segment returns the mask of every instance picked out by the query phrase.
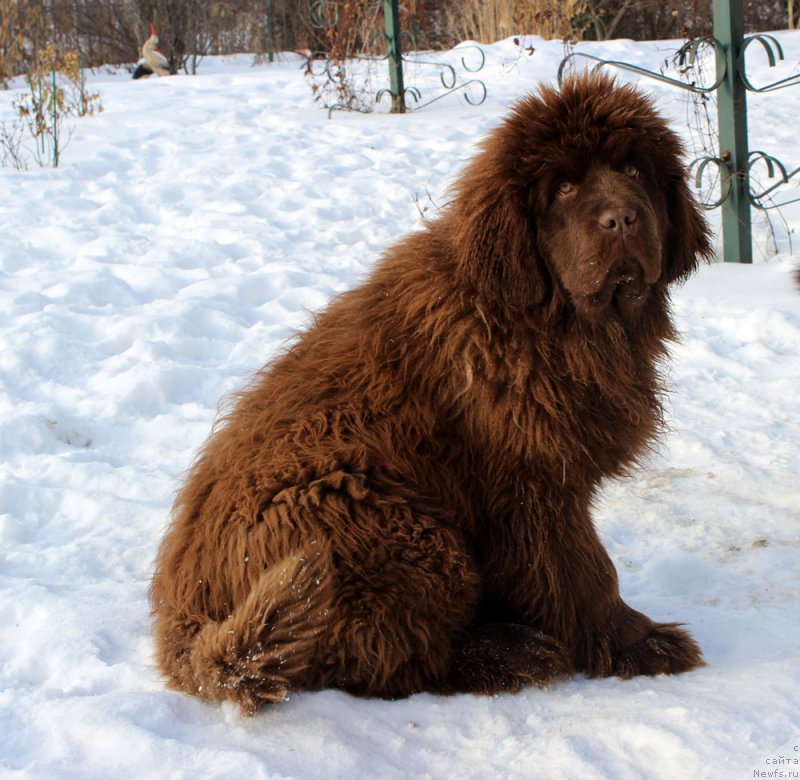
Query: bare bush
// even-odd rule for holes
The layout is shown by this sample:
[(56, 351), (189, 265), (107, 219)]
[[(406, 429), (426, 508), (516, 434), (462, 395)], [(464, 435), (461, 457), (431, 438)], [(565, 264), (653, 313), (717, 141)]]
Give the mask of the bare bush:
[[(58, 166), (61, 154), (71, 136), (72, 126), (66, 121), (71, 117), (83, 116), (101, 111), (100, 95), (87, 90), (77, 51), (60, 53), (53, 45), (43, 48), (38, 54), (35, 64), (25, 75), (26, 90), (20, 94), (11, 102), (16, 114), (16, 122), (4, 124), (0, 138), (3, 151), (4, 164), (9, 162), (18, 169), (26, 167), (23, 149), (28, 149), (37, 164)], [(33, 145), (26, 147), (25, 138)]]
[(25, 128), (20, 122), (4, 121), (0, 123), (0, 167), (12, 167), (18, 170), (24, 170), (28, 167), (26, 158), (22, 148), (23, 135)]

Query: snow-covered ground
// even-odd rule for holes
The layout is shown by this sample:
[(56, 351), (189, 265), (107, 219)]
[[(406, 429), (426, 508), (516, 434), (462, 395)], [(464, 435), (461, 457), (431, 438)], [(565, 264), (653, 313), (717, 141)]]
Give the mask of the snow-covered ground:
[[(556, 75), (562, 44), (533, 39), (534, 53), (521, 55), (510, 40), (486, 48), (487, 101), (474, 108), (455, 95), (408, 115), (327, 113), (314, 103), (297, 59), (253, 67), (247, 57), (203, 61), (200, 74), (133, 83), (125, 73), (96, 73), (89, 85), (102, 93), (103, 114), (78, 120), (60, 168), (0, 171), (0, 776), (30, 778), (733, 778), (800, 777), (800, 292), (793, 289), (789, 271), (799, 260), (800, 203), (773, 213), (774, 240), (762, 215), (755, 218), (756, 265), (710, 265), (675, 293), (675, 312), (684, 341), (674, 349), (668, 410), (670, 431), (660, 450), (632, 479), (609, 485), (596, 511), (597, 526), (619, 570), (625, 600), (657, 619), (686, 621), (705, 651), (708, 668), (679, 677), (591, 680), (579, 677), (549, 689), (493, 698), (416, 696), (399, 702), (358, 700), (336, 691), (300, 695), (246, 720), (232, 706), (215, 706), (165, 690), (153, 665), (146, 590), (174, 491), (210, 427), (220, 396), (239, 387), (320, 307), (364, 276), (383, 248), (420, 224), (420, 210), (435, 209), (477, 142), (517, 97)], [(790, 169), (800, 165), (799, 88), (749, 99), (751, 146), (780, 156)], [(579, 49), (658, 68), (676, 45), (615, 41)], [(688, 140), (694, 110), (687, 94), (650, 82), (641, 82)], [(800, 59), (800, 34), (779, 34), (789, 63), (772, 77), (762, 61), (753, 69), (761, 83), (791, 72)], [(10, 119), (13, 91), (0, 93), (0, 119)], [(795, 183), (778, 200), (799, 195)]]

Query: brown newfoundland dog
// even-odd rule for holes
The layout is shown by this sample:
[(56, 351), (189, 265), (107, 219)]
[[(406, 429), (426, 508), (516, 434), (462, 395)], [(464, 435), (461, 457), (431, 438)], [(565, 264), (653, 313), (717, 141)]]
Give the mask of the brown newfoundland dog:
[(333, 687), (361, 695), (395, 698), (421, 691), (496, 694), (582, 672), (590, 676), (678, 673), (703, 664), (700, 650), (688, 633), (673, 623), (656, 623), (621, 600), (615, 569), (597, 535), (589, 511), (602, 480), (624, 474), (647, 450), (662, 422), (660, 365), (675, 334), (669, 314), (669, 285), (688, 276), (710, 251), (707, 229), (686, 186), (680, 142), (645, 97), (604, 77), (583, 76), (523, 100), (488, 138), (455, 187), (451, 203), (438, 218), (388, 251), (365, 284), (339, 297), (288, 351), (259, 373), (207, 440), (176, 501), (173, 521), (160, 549), (151, 592), (158, 660), (172, 687), (215, 701), (234, 699), (245, 714), (296, 691)]

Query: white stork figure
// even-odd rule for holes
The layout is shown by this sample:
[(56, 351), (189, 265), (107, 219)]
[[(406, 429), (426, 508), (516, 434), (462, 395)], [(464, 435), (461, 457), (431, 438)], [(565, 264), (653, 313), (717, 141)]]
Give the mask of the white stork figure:
[(155, 24), (151, 21), (151, 35), (144, 43), (141, 50), (141, 57), (133, 74), (133, 79), (137, 79), (155, 74), (158, 76), (165, 76), (175, 73), (166, 57), (156, 48), (159, 39), (156, 33)]

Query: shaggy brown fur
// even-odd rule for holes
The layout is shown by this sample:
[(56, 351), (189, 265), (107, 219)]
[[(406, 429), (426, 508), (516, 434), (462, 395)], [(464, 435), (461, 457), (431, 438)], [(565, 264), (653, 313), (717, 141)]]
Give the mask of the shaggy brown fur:
[(487, 140), (456, 186), (451, 204), (439, 218), (389, 251), (364, 285), (340, 297), (284, 355), (261, 372), (206, 442), (175, 504), (173, 523), (160, 549), (152, 591), (158, 659), (172, 686), (214, 701), (232, 698), (247, 714), (293, 690), (335, 687), (363, 695), (400, 698), (418, 691), (495, 693), (548, 682), (579, 671), (591, 676), (678, 673), (703, 664), (698, 646), (677, 624), (657, 624), (621, 601), (615, 571), (590, 519), (590, 506), (602, 479), (621, 475), (644, 454), (661, 421), (659, 365), (673, 336), (667, 288), (696, 269), (697, 257), (710, 255), (707, 232), (684, 181), (679, 142), (646, 98), (605, 78), (582, 77), (522, 101)]

